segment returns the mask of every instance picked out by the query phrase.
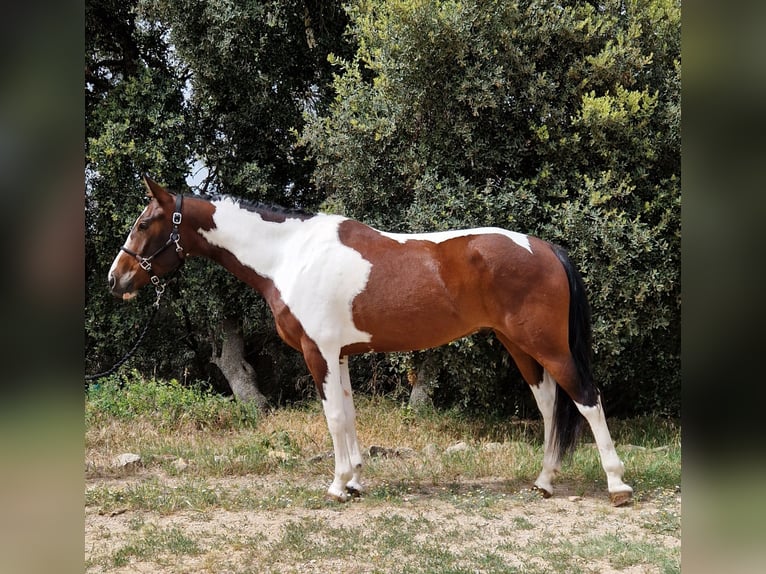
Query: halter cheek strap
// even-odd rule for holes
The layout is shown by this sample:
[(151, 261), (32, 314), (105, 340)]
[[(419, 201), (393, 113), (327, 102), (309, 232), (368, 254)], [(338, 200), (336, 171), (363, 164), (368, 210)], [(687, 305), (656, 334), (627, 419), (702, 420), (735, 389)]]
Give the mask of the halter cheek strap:
[(185, 260), (182, 247), (180, 244), (180, 233), (179, 228), (182, 221), (182, 216), (183, 194), (179, 193), (176, 197), (175, 209), (172, 215), (172, 227), (170, 235), (166, 242), (158, 249), (148, 257), (144, 257), (124, 246), (121, 247), (121, 250), (137, 259), (140, 267), (149, 274), (150, 281), (155, 287), (157, 298), (154, 305), (158, 306), (162, 295), (165, 289), (165, 285), (157, 275), (153, 271), (151, 261), (168, 247), (172, 244), (175, 244), (175, 250), (182, 264)]

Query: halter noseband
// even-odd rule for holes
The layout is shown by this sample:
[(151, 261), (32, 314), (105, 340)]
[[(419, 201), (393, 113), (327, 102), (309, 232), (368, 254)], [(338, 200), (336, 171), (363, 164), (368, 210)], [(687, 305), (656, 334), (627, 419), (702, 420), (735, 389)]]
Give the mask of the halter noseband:
[(151, 261), (171, 245), (175, 244), (175, 250), (182, 264), (184, 263), (183, 249), (180, 243), (180, 234), (179, 229), (182, 219), (182, 214), (183, 194), (179, 193), (176, 197), (175, 210), (172, 216), (172, 229), (169, 237), (163, 245), (148, 257), (144, 257), (124, 246), (121, 247), (121, 250), (137, 259), (141, 268), (149, 274), (150, 280), (155, 287), (157, 298), (154, 305), (158, 306), (162, 295), (165, 289), (165, 285), (157, 275), (153, 271)]

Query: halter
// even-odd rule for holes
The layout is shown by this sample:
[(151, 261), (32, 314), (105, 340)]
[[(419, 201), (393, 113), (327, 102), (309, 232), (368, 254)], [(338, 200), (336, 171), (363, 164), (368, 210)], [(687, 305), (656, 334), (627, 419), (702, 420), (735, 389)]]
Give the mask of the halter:
[(157, 296), (154, 306), (158, 308), (161, 297), (165, 290), (165, 283), (153, 272), (151, 261), (171, 245), (175, 244), (175, 250), (182, 264), (184, 263), (183, 249), (180, 243), (180, 234), (179, 229), (182, 219), (182, 214), (183, 194), (179, 193), (176, 197), (175, 210), (172, 216), (172, 222), (173, 226), (169, 237), (163, 245), (148, 257), (144, 257), (124, 246), (121, 247), (121, 250), (137, 259), (141, 268), (148, 273), (152, 284), (154, 285)]

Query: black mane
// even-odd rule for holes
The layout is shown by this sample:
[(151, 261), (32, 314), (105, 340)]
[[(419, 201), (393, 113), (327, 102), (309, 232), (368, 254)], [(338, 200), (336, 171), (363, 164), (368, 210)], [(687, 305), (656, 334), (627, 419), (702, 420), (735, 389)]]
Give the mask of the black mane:
[(288, 208), (273, 204), (268, 204), (257, 201), (252, 201), (232, 196), (219, 194), (208, 196), (208, 199), (213, 200), (229, 199), (241, 207), (249, 211), (257, 213), (266, 221), (281, 223), (288, 219), (298, 219), (302, 221), (314, 217), (316, 214), (304, 210), (300, 208)]

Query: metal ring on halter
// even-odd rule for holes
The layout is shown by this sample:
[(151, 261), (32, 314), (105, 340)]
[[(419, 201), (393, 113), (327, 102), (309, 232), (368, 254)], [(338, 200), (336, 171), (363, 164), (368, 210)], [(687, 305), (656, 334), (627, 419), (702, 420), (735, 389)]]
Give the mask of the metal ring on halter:
[(179, 226), (182, 220), (181, 210), (183, 201), (183, 195), (179, 194), (176, 199), (175, 211), (172, 216), (173, 227), (170, 236), (164, 245), (148, 257), (144, 257), (124, 246), (120, 249), (137, 259), (140, 267), (150, 275), (150, 280), (155, 287), (156, 299), (153, 305), (153, 311), (149, 319), (136, 340), (128, 352), (108, 370), (100, 373), (85, 376), (85, 380), (89, 381), (110, 375), (115, 372), (133, 355), (144, 338), (151, 324), (159, 309), (160, 302), (166, 286), (157, 275), (153, 274), (151, 260), (158, 255), (172, 243), (175, 243), (177, 252), (182, 265), (184, 261), (183, 252), (180, 242)]
[(160, 301), (165, 291), (165, 283), (157, 283), (159, 284), (155, 284), (155, 288), (156, 298), (155, 302), (153, 304), (154, 307), (159, 307)]
[(184, 263), (183, 249), (180, 243), (180, 236), (179, 227), (182, 220), (182, 215), (181, 211), (183, 202), (183, 195), (179, 193), (176, 199), (176, 203), (175, 210), (171, 218), (173, 226), (170, 235), (165, 243), (153, 253), (147, 257), (145, 257), (131, 250), (124, 246), (121, 247), (121, 250), (136, 258), (139, 262), (139, 266), (150, 275), (151, 282), (156, 286), (160, 280), (152, 271), (152, 260), (165, 250), (169, 246), (174, 243), (176, 247), (175, 250), (182, 264)]

